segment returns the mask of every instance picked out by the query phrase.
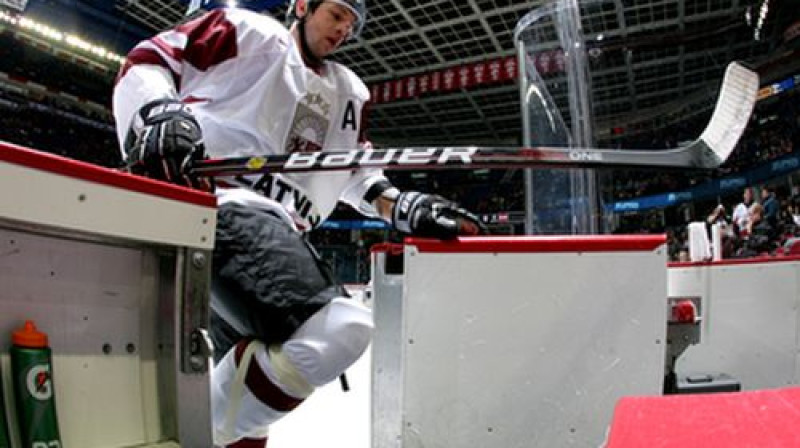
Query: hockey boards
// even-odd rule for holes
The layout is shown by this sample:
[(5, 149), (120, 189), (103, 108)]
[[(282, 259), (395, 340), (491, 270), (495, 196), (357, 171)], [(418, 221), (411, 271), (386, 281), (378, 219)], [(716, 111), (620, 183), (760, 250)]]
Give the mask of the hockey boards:
[(349, 170), (363, 168), (379, 168), (391, 170), (416, 170), (502, 168), (667, 168), (713, 169), (719, 167), (730, 155), (747, 125), (755, 103), (759, 84), (758, 74), (733, 61), (727, 68), (718, 99), (709, 123), (698, 139), (686, 145), (664, 150), (620, 150), (589, 148), (551, 147), (490, 147), (468, 146), (438, 147), (416, 147), (314, 152), (204, 160), (196, 162), (189, 170), (196, 176), (212, 177), (262, 173)]

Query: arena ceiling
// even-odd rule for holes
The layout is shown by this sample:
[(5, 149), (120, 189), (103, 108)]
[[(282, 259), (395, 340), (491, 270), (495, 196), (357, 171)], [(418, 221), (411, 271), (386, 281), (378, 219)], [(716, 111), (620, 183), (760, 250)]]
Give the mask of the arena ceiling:
[[(591, 54), (601, 56), (592, 61), (592, 92), (596, 121), (604, 128), (619, 127), (640, 119), (653, 109), (688, 99), (710, 107), (717, 83), (728, 60), (747, 60), (761, 66), (777, 60), (780, 67), (798, 59), (792, 49), (787, 57), (782, 36), (785, 30), (799, 19), (795, 0), (580, 0), (583, 30)], [(373, 0), (368, 3), (369, 17), (362, 38), (343, 47), (334, 57), (356, 71), (370, 87), (467, 64), (475, 64), (515, 56), (514, 31), (519, 19), (546, 2), (510, 0)], [(410, 96), (372, 105), (370, 116), (370, 137), (378, 146), (426, 144), (517, 144), (521, 135), (519, 88), (515, 81), (454, 89), (444, 92)], [(157, 32), (186, 19), (187, 0), (116, 0), (113, 5), (107, 0), (60, 0), (113, 14), (142, 29)], [(544, 79), (549, 87), (564, 84), (564, 74), (556, 71)], [(285, 6), (270, 7), (267, 11), (283, 21)], [(567, 103), (566, 93), (555, 93), (555, 102), (564, 107)], [(547, 24), (534, 31), (548, 40)], [(763, 22), (757, 19), (766, 2), (768, 12)]]

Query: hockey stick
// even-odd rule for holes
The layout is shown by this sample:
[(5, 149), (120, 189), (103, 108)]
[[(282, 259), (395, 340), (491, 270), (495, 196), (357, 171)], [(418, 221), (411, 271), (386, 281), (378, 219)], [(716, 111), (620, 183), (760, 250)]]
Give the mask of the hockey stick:
[(471, 169), (486, 168), (541, 168), (545, 167), (568, 168), (677, 168), (712, 169), (719, 167), (730, 155), (748, 123), (754, 105), (759, 84), (758, 74), (733, 61), (727, 68), (718, 99), (709, 124), (698, 139), (686, 145), (664, 150), (618, 150), (589, 148), (543, 147), (526, 148), (461, 146), (453, 147), (416, 147), (377, 149), (357, 149), (345, 151), (315, 152), (220, 159), (209, 159), (198, 161), (189, 169), (192, 175), (211, 177), (263, 173), (347, 170), (369, 167), (396, 170), (425, 170), (451, 168)]

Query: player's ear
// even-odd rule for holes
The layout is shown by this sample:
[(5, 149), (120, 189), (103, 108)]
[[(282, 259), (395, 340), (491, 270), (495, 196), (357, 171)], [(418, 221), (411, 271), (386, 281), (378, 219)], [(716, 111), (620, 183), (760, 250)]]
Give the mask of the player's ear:
[(306, 15), (308, 7), (307, 2), (306, 0), (297, 0), (294, 4), (295, 9), (294, 14), (295, 12), (295, 17), (300, 18), (304, 17)]

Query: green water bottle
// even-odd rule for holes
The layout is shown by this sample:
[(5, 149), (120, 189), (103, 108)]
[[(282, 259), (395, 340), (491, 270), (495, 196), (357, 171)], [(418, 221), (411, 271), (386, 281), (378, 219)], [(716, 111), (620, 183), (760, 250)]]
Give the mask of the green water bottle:
[(48, 345), (47, 335), (37, 330), (32, 321), (26, 321), (23, 327), (12, 333), (12, 345), (10, 353), (16, 408), (21, 439), (23, 448), (61, 448), (60, 436), (58, 427), (52, 377), (51, 351)]
[[(10, 448), (10, 438), (8, 432), (8, 421), (6, 417), (5, 404), (2, 386), (2, 382), (0, 380), (0, 448)], [(2, 374), (0, 372), (0, 378), (2, 378)]]

